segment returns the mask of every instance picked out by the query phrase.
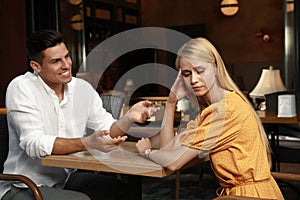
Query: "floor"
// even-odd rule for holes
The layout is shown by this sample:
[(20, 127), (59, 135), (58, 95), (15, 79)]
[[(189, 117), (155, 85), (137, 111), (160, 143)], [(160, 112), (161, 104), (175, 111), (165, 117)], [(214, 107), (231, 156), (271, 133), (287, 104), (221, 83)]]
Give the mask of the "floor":
[[(202, 182), (202, 186), (199, 190), (199, 174), (198, 172), (199, 168), (195, 168), (191, 170), (181, 173), (180, 179), (181, 181), (180, 194), (180, 200), (210, 200), (216, 197), (215, 192), (219, 185), (213, 173), (208, 166), (204, 166), (204, 172)], [(154, 178), (147, 177), (143, 178), (143, 200), (175, 200), (175, 184), (176, 176), (172, 175), (162, 179)], [(300, 192), (300, 182), (286, 181), (278, 181), (278, 184), (280, 187), (286, 200), (296, 200), (300, 199), (300, 195), (296, 191)], [(284, 171), (287, 167), (291, 171), (300, 173), (300, 164), (288, 165), (282, 164), (281, 166)]]
[[(198, 171), (195, 167), (193, 170), (182, 172), (180, 176), (180, 190), (179, 194), (180, 196), (180, 200), (200, 200), (198, 199), (210, 200), (216, 196), (215, 192), (219, 185), (214, 175), (209, 171), (205, 172), (203, 175), (203, 184), (200, 190), (199, 185), (199, 175)], [(169, 176), (162, 179), (145, 177), (143, 179), (143, 200), (175, 200), (175, 191), (176, 175), (174, 174)]]

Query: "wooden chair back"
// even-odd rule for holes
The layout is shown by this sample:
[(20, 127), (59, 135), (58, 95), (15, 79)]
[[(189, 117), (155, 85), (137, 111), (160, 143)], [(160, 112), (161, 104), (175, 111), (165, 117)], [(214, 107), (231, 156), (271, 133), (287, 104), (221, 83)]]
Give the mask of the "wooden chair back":
[(37, 186), (32, 180), (25, 176), (20, 174), (3, 174), (3, 166), (8, 154), (8, 140), (9, 136), (7, 120), (6, 109), (4, 108), (0, 108), (0, 180), (13, 181), (18, 181), (22, 182), (28, 186), (31, 190), (36, 200), (43, 200), (42, 194), (38, 187)]

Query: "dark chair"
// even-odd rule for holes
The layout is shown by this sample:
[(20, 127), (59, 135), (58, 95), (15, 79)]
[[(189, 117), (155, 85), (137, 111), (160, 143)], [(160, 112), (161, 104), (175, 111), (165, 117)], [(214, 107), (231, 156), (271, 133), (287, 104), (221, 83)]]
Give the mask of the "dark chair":
[(103, 102), (103, 107), (109, 112), (110, 112), (115, 119), (119, 119), (122, 108), (122, 107), (124, 100), (124, 96), (120, 95), (117, 95), (109, 93), (101, 93), (100, 96)]
[(13, 181), (18, 181), (23, 183), (27, 185), (31, 190), (36, 200), (42, 200), (43, 198), (41, 193), (39, 189), (35, 183), (30, 179), (27, 177), (23, 175), (17, 174), (3, 174), (3, 165), (7, 157), (8, 151), (8, 136), (9, 138), (8, 131), (7, 120), (6, 113), (6, 109), (4, 108), (0, 108), (0, 163), (1, 161), (0, 170), (0, 180)]
[[(296, 147), (300, 145), (299, 137), (300, 139), (300, 126), (297, 124), (281, 124), (276, 126), (278, 131), (274, 131), (279, 135), (275, 135), (276, 142), (274, 152), (276, 157), (275, 161), (277, 165), (278, 172), (272, 172), (273, 177), (277, 180), (280, 188), (282, 189), (286, 187), (292, 189), (297, 195), (300, 199), (300, 189), (287, 181), (300, 181), (300, 175), (292, 173), (287, 173), (280, 171), (280, 163), (300, 163), (299, 155), (300, 151), (299, 147)], [(278, 92), (265, 95), (266, 99), (266, 105), (267, 111), (274, 112), (278, 113), (278, 96), (286, 94), (294, 94), (296, 98), (296, 110), (299, 115), (300, 108), (300, 94), (293, 91), (284, 91), (282, 92)], [(295, 138), (295, 140), (287, 139), (288, 137)]]
[[(112, 114), (113, 118), (118, 119), (120, 118), (120, 116), (125, 96), (123, 93), (119, 92), (112, 93), (114, 92), (110, 92), (100, 93), (99, 91), (99, 94), (103, 102), (103, 106), (106, 110), (108, 112)], [(97, 172), (88, 170), (88, 172), (96, 173), (100, 173), (101, 172)], [(94, 131), (92, 130), (88, 130), (88, 134), (92, 133)], [(119, 174), (117, 174), (118, 179), (121, 179), (121, 175)], [(87, 171), (85, 170), (79, 170), (82, 171)]]
[[(214, 198), (213, 200), (263, 200), (262, 198), (248, 197), (234, 196), (228, 195), (224, 195), (226, 196), (222, 196)], [(265, 200), (267, 200), (266, 198)]]

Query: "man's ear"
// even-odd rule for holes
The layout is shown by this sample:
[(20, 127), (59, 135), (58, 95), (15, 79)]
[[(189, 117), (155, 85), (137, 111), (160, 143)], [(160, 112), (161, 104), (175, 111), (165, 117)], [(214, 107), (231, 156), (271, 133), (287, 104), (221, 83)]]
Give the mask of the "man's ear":
[(30, 63), (31, 68), (38, 73), (41, 71), (41, 67), (39, 63), (35, 61), (31, 60)]

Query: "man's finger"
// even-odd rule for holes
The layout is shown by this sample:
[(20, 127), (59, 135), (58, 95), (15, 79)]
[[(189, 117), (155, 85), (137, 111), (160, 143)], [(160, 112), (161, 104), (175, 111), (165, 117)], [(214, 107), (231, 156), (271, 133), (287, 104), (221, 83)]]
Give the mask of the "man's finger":
[(153, 103), (151, 101), (147, 100), (146, 100), (142, 102), (142, 105), (147, 107), (148, 106), (149, 106)]

